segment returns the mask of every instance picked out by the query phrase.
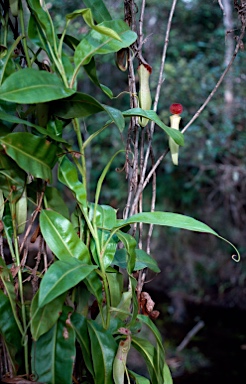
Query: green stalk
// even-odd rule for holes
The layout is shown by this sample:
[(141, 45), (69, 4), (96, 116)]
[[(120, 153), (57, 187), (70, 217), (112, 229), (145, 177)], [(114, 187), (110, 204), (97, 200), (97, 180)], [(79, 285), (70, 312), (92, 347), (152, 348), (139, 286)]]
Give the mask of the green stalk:
[(82, 168), (80, 168), (81, 176), (82, 176), (82, 180), (87, 196), (87, 185), (86, 174), (86, 170), (85, 151), (84, 150), (82, 136), (80, 130), (79, 122), (77, 118), (74, 118), (73, 120), (73, 124), (74, 130), (76, 134), (78, 143), (79, 151), (81, 155), (81, 162)]
[[(14, 245), (15, 251), (16, 263), (18, 270), (18, 275), (17, 273), (19, 288), (20, 299), (21, 305), (21, 311), (24, 331), (27, 327), (26, 312), (24, 299), (23, 284), (21, 266), (19, 250), (18, 238), (16, 228), (16, 218), (15, 220), (16, 215), (15, 208), (16, 204), (14, 203), (12, 204), (11, 205), (11, 212), (13, 227)], [(26, 375), (29, 375), (28, 353), (28, 344), (27, 335), (25, 336), (24, 345), (24, 349), (25, 365)]]
[(100, 275), (102, 279), (105, 292), (106, 300), (106, 308), (107, 306), (106, 315), (106, 320), (104, 319), (102, 311), (101, 314), (103, 326), (106, 330), (109, 326), (110, 320), (110, 296), (108, 283), (105, 268), (103, 262), (103, 256), (100, 247), (100, 243), (98, 235), (98, 233), (96, 225), (92, 223), (89, 219), (86, 209), (81, 206), (81, 209), (89, 229), (92, 235), (95, 242), (99, 262), (100, 270)]
[(28, 51), (26, 36), (25, 29), (24, 19), (24, 15), (23, 10), (22, 3), (20, 0), (19, 5), (20, 9), (19, 7), (20, 22), (21, 26), (22, 34), (24, 36), (23, 43), (23, 47), (25, 54), (27, 65), (30, 69), (31, 67), (31, 62)]
[(58, 56), (61, 60), (62, 56), (62, 47), (63, 43), (67, 30), (68, 26), (70, 22), (70, 20), (68, 20), (67, 19), (66, 24), (61, 37), (60, 40), (58, 48)]

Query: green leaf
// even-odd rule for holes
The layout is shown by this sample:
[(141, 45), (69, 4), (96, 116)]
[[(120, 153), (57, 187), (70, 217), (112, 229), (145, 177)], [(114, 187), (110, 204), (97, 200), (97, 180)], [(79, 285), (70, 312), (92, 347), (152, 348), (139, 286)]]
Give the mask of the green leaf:
[(89, 77), (93, 83), (99, 87), (108, 97), (113, 98), (113, 94), (111, 90), (107, 87), (99, 82), (97, 75), (96, 69), (95, 60), (96, 59), (92, 58), (89, 63), (84, 66), (84, 69)]
[(1, 221), (3, 217), (4, 207), (4, 199), (3, 192), (0, 188), (0, 219)]
[(4, 82), (0, 88), (0, 99), (21, 104), (33, 104), (51, 101), (52, 100), (62, 99), (72, 95), (75, 91), (74, 90), (65, 88), (61, 79), (54, 73), (50, 73), (46, 71), (41, 71), (30, 68), (26, 68), (10, 75)]
[(38, 341), (39, 337), (49, 331), (57, 321), (61, 314), (65, 298), (65, 293), (59, 296), (46, 305), (41, 308), (38, 306), (39, 296), (39, 290), (34, 297), (31, 304), (30, 314), (31, 324), (31, 332), (33, 340)]
[(11, 202), (17, 201), (18, 198), (22, 195), (26, 180), (26, 173), (18, 166), (14, 160), (2, 153), (0, 153), (0, 181), (1, 189), (7, 199)]
[(147, 267), (149, 269), (156, 273), (157, 273), (161, 272), (160, 268), (159, 268), (155, 259), (153, 258), (143, 250), (139, 249), (136, 249), (136, 261), (135, 265), (134, 270), (140, 270)]
[(49, 303), (56, 298), (76, 285), (90, 274), (97, 267), (93, 265), (88, 265), (83, 263), (75, 258), (71, 258), (68, 263), (60, 260), (51, 265), (45, 274), (41, 282), (39, 290), (39, 296), (38, 305), (40, 308)]
[(148, 340), (133, 336), (132, 339), (132, 345), (143, 357), (147, 365), (150, 377), (150, 380), (152, 384), (156, 384), (163, 383), (162, 377), (159, 376), (157, 372), (156, 365), (157, 350), (156, 349)]
[(93, 271), (85, 278), (84, 282), (87, 288), (95, 297), (97, 301), (100, 308), (102, 307), (103, 300), (102, 287), (102, 282), (98, 274), (94, 271)]
[(39, 381), (48, 384), (72, 384), (72, 375), (76, 352), (75, 343), (75, 332), (71, 324), (70, 318), (71, 308), (65, 307), (64, 306), (62, 314), (58, 320), (48, 332), (44, 334), (35, 342), (33, 342), (32, 351), (32, 370), (37, 376)]
[(110, 230), (115, 227), (117, 222), (116, 217), (116, 210), (110, 206), (106, 205), (97, 205), (97, 210), (95, 215), (94, 208), (95, 210), (95, 204), (91, 203), (88, 204), (89, 210), (89, 216), (92, 221), (93, 216), (96, 215), (96, 223), (97, 227), (107, 230)]
[[(12, 310), (12, 314), (14, 317), (17, 325), (22, 335), (23, 335), (23, 327), (18, 317), (18, 315), (16, 303), (16, 296), (13, 278), (11, 273), (9, 269), (7, 267), (3, 259), (1, 257), (0, 259), (0, 280), (3, 283), (5, 291), (8, 296)], [(11, 252), (13, 255), (12, 240), (9, 233), (11, 228), (6, 228), (6, 215), (3, 219), (5, 232), (7, 232), (6, 235), (9, 247), (11, 250)], [(12, 225), (12, 220), (11, 223)]]
[[(150, 384), (150, 381), (146, 378), (137, 374), (134, 372), (130, 370), (128, 370), (130, 377), (131, 377), (135, 380), (135, 384)], [(166, 384), (166, 382), (164, 383)]]
[[(18, 118), (19, 117), (14, 116), (2, 111), (0, 111), (0, 119), (4, 121), (11, 122), (19, 125), (20, 124), (34, 128), (40, 133), (51, 138), (56, 141), (66, 143), (66, 141), (59, 137), (55, 135), (51, 132), (41, 127), (26, 120)], [(6, 135), (2, 135), (0, 136), (4, 136)]]
[(121, 41), (115, 39), (101, 34), (94, 30), (90, 31), (85, 38), (84, 37), (76, 48), (74, 58), (75, 65), (77, 70), (80, 66), (88, 64), (93, 56), (96, 54), (105, 54), (115, 52), (132, 44), (136, 40), (137, 36), (134, 32), (130, 30), (128, 26), (124, 21), (120, 20), (113, 20), (109, 21), (106, 21), (100, 24), (101, 28), (103, 26), (114, 30), (120, 37)]
[(91, 8), (93, 15), (93, 16), (97, 23), (102, 23), (100, 22), (111, 20), (112, 18), (110, 14), (103, 1), (104, 0), (84, 0), (83, 3), (89, 8)]
[(85, 8), (87, 9), (82, 9), (74, 11), (73, 13), (69, 14), (66, 15), (67, 20), (72, 20), (79, 16), (82, 16), (87, 25), (94, 30), (103, 35), (105, 35), (115, 39), (121, 41), (121, 39), (119, 35), (112, 29), (100, 24), (95, 25), (94, 22), (92, 13), (90, 8)]
[(162, 341), (161, 335), (158, 329), (150, 318), (147, 316), (139, 314), (137, 317), (140, 321), (140, 322), (145, 324), (153, 334), (154, 335), (156, 340), (160, 347), (163, 351), (164, 354), (163, 342)]
[(121, 132), (123, 131), (125, 126), (125, 122), (122, 113), (118, 110), (114, 108), (99, 103), (96, 99), (89, 95), (80, 92), (76, 92), (73, 96), (62, 100), (58, 102), (52, 102), (52, 113), (55, 115), (65, 119), (86, 117), (103, 111), (107, 113), (112, 121), (114, 122)]
[(21, 334), (18, 328), (17, 324), (13, 315), (12, 308), (9, 298), (5, 295), (0, 288), (0, 314), (1, 312), (0, 321), (0, 333), (3, 337), (4, 343), (8, 351), (12, 366), (15, 373), (18, 367), (18, 364), (16, 360), (16, 356), (17, 352), (22, 350)]
[(149, 317), (144, 315), (138, 315), (138, 317), (137, 317), (140, 321), (140, 322), (145, 324), (149, 329), (152, 333), (155, 338), (157, 342), (156, 351), (157, 351), (156, 355), (155, 364), (157, 375), (162, 378), (162, 381), (164, 379), (163, 375), (164, 375), (163, 367), (165, 363), (165, 353), (164, 349), (161, 335), (159, 331), (155, 325)]
[(91, 351), (95, 376), (95, 383), (100, 384), (113, 384), (113, 363), (117, 350), (118, 346), (111, 333), (98, 324), (92, 320), (88, 320), (88, 325), (89, 335), (91, 343)]
[(23, 233), (25, 229), (27, 220), (27, 198), (26, 189), (25, 187), (21, 196), (18, 200), (15, 205), (15, 212), (17, 228), (17, 233), (18, 235)]
[(94, 379), (94, 374), (92, 362), (91, 349), (89, 336), (88, 332), (87, 321), (85, 317), (78, 313), (74, 313), (71, 317), (71, 322), (74, 329), (76, 333), (76, 337), (80, 344), (84, 361), (87, 368), (93, 377)]
[[(113, 236), (109, 241), (109, 237), (112, 235), (108, 232), (104, 231), (98, 231), (99, 236), (99, 240), (101, 243), (103, 250), (104, 248), (103, 260), (104, 268), (106, 269), (111, 265), (114, 258), (115, 253), (117, 248), (117, 242), (118, 244), (117, 238)], [(105, 247), (106, 245), (106, 249)]]
[(46, 208), (53, 210), (59, 213), (64, 217), (68, 219), (69, 217), (69, 212), (68, 207), (60, 193), (57, 188), (53, 187), (46, 187), (45, 192), (45, 198)]
[(74, 229), (70, 221), (57, 212), (48, 210), (42, 210), (40, 216), (40, 228), (44, 238), (52, 252), (56, 255), (59, 260), (70, 262), (71, 259), (77, 259), (81, 260), (86, 263), (90, 262), (90, 257), (88, 249), (84, 243), (80, 239)]
[(175, 129), (171, 128), (167, 126), (163, 123), (155, 112), (151, 110), (143, 110), (140, 108), (134, 108), (123, 112), (123, 116), (128, 117), (136, 116), (140, 116), (148, 119), (153, 121), (161, 128), (167, 133), (167, 135), (171, 137), (178, 145), (183, 146), (184, 144), (184, 136), (182, 133)]
[(78, 179), (78, 175), (77, 170), (73, 163), (70, 162), (66, 156), (63, 156), (60, 160), (60, 162), (58, 170), (58, 177), (59, 181), (66, 185), (71, 191), (75, 194), (77, 202), (81, 204), (82, 206), (86, 206), (87, 202), (86, 197), (86, 192), (83, 183)]
[(164, 365), (163, 371), (164, 381), (165, 384), (173, 384), (173, 382), (170, 370), (166, 362)]
[(241, 260), (240, 259), (240, 254), (236, 247), (230, 242), (226, 239), (222, 237), (207, 225), (191, 217), (180, 214), (168, 212), (141, 212), (143, 213), (136, 214), (125, 220), (118, 220), (117, 227), (122, 227), (129, 224), (140, 223), (159, 225), (172, 227), (210, 234), (214, 235), (223, 240), (232, 246), (236, 252), (238, 257), (237, 261)]
[(35, 177), (40, 178), (51, 181), (52, 179), (52, 175), (51, 170), (55, 163), (56, 157), (57, 147), (53, 144), (44, 138), (36, 137), (30, 133), (22, 132), (15, 132), (17, 133), (12, 133), (0, 139), (1, 144), (3, 145), (7, 154), (16, 161), (16, 162), (21, 168), (27, 172), (31, 173)]
[(117, 231), (117, 233), (116, 234), (119, 239), (124, 245), (128, 256), (127, 265), (127, 269), (129, 273), (133, 273), (132, 272), (134, 269), (136, 258), (136, 245), (137, 243), (135, 239), (130, 235), (121, 231)]
[[(31, 12), (32, 16), (35, 21), (34, 25), (36, 24), (42, 31), (45, 35), (46, 38), (52, 46), (56, 45), (56, 36), (54, 32), (54, 27), (48, 13), (48, 11), (45, 11), (46, 7), (45, 5), (43, 8), (39, 0), (27, 0), (27, 3)], [(30, 27), (28, 32), (30, 32), (33, 30)], [(29, 37), (29, 33), (28, 34)]]
[[(156, 273), (159, 273), (160, 271), (156, 261), (149, 255), (144, 251), (139, 249), (135, 249), (136, 255), (136, 260), (135, 265), (133, 269), (133, 271), (137, 271), (145, 268), (149, 268), (151, 270)], [(114, 259), (112, 263), (112, 264), (124, 269), (127, 269), (127, 254), (125, 249), (118, 249), (116, 252)]]
[(117, 307), (120, 302), (123, 290), (123, 275), (119, 272), (115, 272), (111, 273), (107, 273), (107, 279), (109, 286), (110, 298), (110, 302), (112, 307)]

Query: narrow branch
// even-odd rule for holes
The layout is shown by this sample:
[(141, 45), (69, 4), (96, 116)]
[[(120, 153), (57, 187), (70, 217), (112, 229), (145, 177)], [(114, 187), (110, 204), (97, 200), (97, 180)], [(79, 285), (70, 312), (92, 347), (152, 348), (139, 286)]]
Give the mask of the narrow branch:
[(201, 319), (187, 334), (183, 340), (178, 346), (176, 350), (178, 351), (176, 352), (181, 352), (188, 344), (191, 340), (200, 330), (200, 329), (204, 327), (205, 324)]
[(143, 41), (143, 28), (144, 14), (145, 10), (146, 0), (143, 0), (142, 3), (140, 15), (139, 22), (139, 47), (140, 51), (142, 49)]
[(223, 81), (226, 75), (229, 71), (239, 51), (245, 32), (246, 25), (242, 25), (241, 33), (238, 39), (233, 55), (227, 67), (226, 67), (219, 80), (210, 94), (205, 101), (192, 118), (188, 123), (183, 129), (181, 132), (184, 133), (193, 123), (199, 116), (208, 104), (216, 92)]
[[(173, 0), (173, 1), (170, 12), (168, 21), (163, 50), (159, 75), (158, 85), (157, 86), (154, 104), (153, 106), (153, 110), (156, 111), (160, 95), (161, 88), (163, 81), (162, 79), (163, 75), (167, 49), (169, 41), (169, 38), (171, 27), (173, 17), (177, 1), (178, 0)], [(146, 151), (143, 169), (141, 175), (141, 176), (138, 187), (132, 207), (131, 212), (134, 212), (135, 208), (138, 203), (139, 196), (140, 196), (144, 188), (143, 185), (147, 169), (149, 156), (150, 154), (152, 142), (152, 138), (154, 130), (155, 123), (153, 122), (152, 121), (150, 131), (149, 142)]]
[[(166, 33), (165, 38), (162, 55), (161, 62), (160, 70), (159, 74), (159, 78), (154, 101), (153, 109), (156, 113), (159, 100), (161, 88), (163, 83), (163, 75), (165, 64), (166, 58), (166, 54), (169, 42), (169, 38), (170, 34), (172, 21), (177, 2), (177, 0), (173, 0), (173, 2), (171, 8), (167, 25)], [(154, 122), (152, 122), (151, 127), (151, 131), (153, 131), (154, 126)]]

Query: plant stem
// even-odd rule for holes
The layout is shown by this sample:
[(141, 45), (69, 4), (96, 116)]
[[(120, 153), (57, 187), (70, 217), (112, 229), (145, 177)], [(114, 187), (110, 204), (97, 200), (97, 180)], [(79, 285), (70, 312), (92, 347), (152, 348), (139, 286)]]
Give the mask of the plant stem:
[[(13, 227), (13, 232), (15, 253), (16, 261), (16, 265), (18, 269), (18, 275), (17, 273), (18, 279), (19, 291), (21, 307), (21, 310), (23, 326), (24, 330), (25, 330), (27, 326), (26, 316), (25, 303), (24, 301), (23, 284), (21, 266), (19, 248), (17, 232), (16, 228), (16, 226), (17, 228), (15, 207), (16, 207), (15, 203), (11, 204), (11, 211)], [(27, 335), (23, 335), (25, 339), (24, 342), (24, 349), (25, 365), (26, 375), (29, 375), (28, 353), (28, 344)]]
[(30, 69), (31, 67), (31, 62), (28, 51), (26, 36), (25, 29), (24, 19), (24, 15), (23, 10), (22, 3), (20, 0), (19, 5), (19, 9), (20, 21), (22, 33), (24, 37), (23, 42), (23, 47), (25, 54), (27, 65)]
[(80, 127), (79, 122), (77, 118), (74, 118), (73, 120), (73, 124), (74, 130), (76, 134), (78, 143), (79, 151), (81, 155), (81, 163), (82, 167), (80, 169), (83, 184), (86, 192), (86, 197), (87, 195), (87, 188), (86, 169), (85, 152), (84, 150), (82, 136), (80, 131)]

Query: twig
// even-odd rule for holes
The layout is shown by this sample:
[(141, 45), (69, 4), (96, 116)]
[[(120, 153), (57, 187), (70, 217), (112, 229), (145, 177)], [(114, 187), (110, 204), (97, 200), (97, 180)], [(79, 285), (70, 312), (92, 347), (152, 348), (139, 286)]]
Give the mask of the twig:
[(144, 0), (142, 0), (142, 4), (141, 9), (139, 21), (139, 47), (140, 51), (142, 49), (143, 41), (143, 24), (144, 16), (146, 1)]
[[(156, 172), (153, 173), (152, 187), (152, 191), (151, 208), (151, 212), (153, 212), (155, 211), (156, 197)], [(154, 226), (153, 224), (150, 224), (147, 236), (146, 247), (146, 251), (149, 255), (150, 253), (151, 239)], [(154, 165), (154, 156), (152, 146), (151, 148), (151, 155), (152, 165)]]
[(177, 352), (181, 352), (188, 344), (194, 336), (198, 333), (200, 329), (204, 327), (205, 325), (204, 321), (200, 320), (187, 334), (180, 344), (178, 346), (176, 349)]
[[(165, 65), (167, 48), (168, 48), (170, 32), (171, 30), (171, 26), (173, 17), (176, 6), (177, 0), (173, 0), (173, 2), (171, 8), (167, 25), (166, 33), (165, 38), (162, 55), (161, 62), (160, 70), (159, 74), (159, 78), (157, 87), (155, 97), (153, 108), (154, 111), (157, 111), (158, 102), (159, 102), (160, 93), (163, 82), (163, 74)], [(151, 131), (153, 131), (154, 123), (155, 122), (152, 122), (151, 127)]]
[[(173, 1), (170, 12), (168, 21), (163, 50), (159, 75), (158, 85), (157, 86), (154, 104), (153, 106), (153, 110), (156, 111), (160, 95), (161, 87), (163, 82), (162, 77), (163, 79), (163, 74), (166, 56), (167, 49), (169, 41), (169, 37), (171, 28), (172, 18), (173, 20), (174, 11), (176, 6), (177, 0), (173, 0)], [(154, 130), (155, 123), (153, 121), (151, 124), (150, 132), (150, 136), (148, 146), (146, 150), (145, 159), (144, 164), (139, 183), (137, 191), (132, 205), (131, 214), (135, 211), (135, 207), (137, 206), (139, 197), (144, 189), (143, 186), (144, 181), (147, 169), (148, 161), (150, 153), (152, 142), (152, 138)]]
[(222, 3), (222, 0), (218, 0), (218, 3), (220, 7), (223, 12), (223, 14), (225, 14), (224, 9), (224, 7)]
[(39, 212), (40, 212), (43, 199), (46, 186), (47, 183), (45, 183), (43, 190), (40, 195), (37, 207), (34, 212), (31, 218), (30, 223), (27, 229), (21, 245), (19, 252), (21, 254), (22, 251), (26, 241), (28, 237), (31, 230), (33, 224)]
[(241, 33), (238, 39), (233, 55), (228, 65), (223, 72), (219, 80), (210, 94), (205, 101), (192, 118), (188, 123), (183, 129), (181, 132), (184, 133), (199, 116), (201, 113), (205, 108), (212, 98), (218, 89), (232, 65), (236, 57), (241, 46), (241, 43), (243, 39), (245, 33), (245, 29), (246, 25), (242, 25)]

